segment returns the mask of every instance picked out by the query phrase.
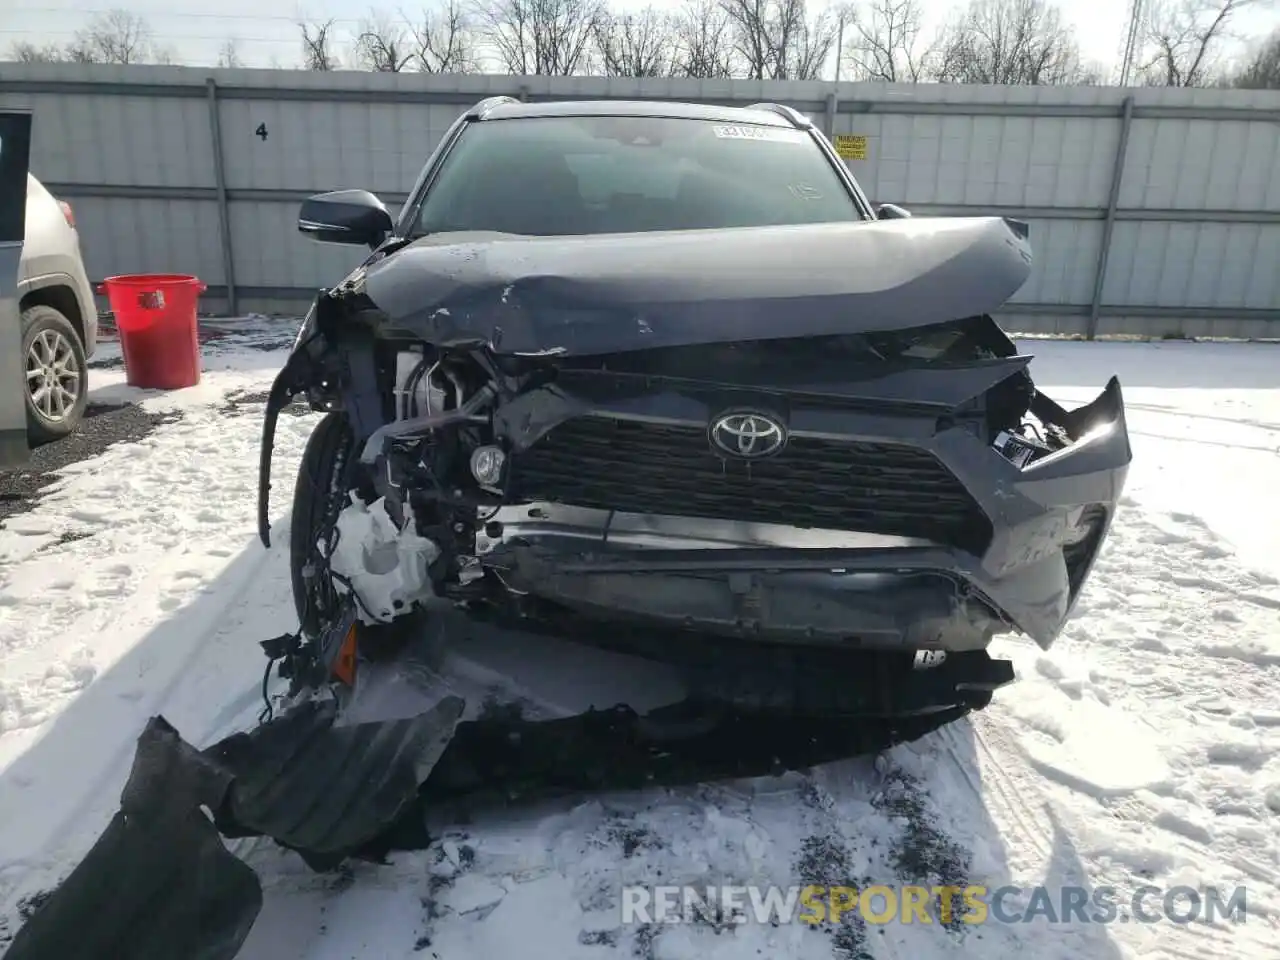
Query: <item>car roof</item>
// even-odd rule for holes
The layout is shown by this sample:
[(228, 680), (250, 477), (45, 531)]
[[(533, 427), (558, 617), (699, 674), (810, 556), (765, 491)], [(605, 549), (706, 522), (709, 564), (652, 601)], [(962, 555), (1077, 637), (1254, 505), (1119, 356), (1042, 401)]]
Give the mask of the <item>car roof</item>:
[(657, 117), (755, 124), (777, 127), (793, 127), (793, 122), (782, 113), (763, 106), (746, 108), (674, 101), (644, 100), (589, 100), (526, 102), (506, 100), (500, 102), (486, 101), (475, 109), (476, 119), (489, 120), (583, 116)]

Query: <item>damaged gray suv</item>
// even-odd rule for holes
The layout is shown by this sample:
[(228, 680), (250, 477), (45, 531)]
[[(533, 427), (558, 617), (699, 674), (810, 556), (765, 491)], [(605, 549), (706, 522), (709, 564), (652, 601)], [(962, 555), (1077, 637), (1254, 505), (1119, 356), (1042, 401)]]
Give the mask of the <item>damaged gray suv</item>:
[[(994, 635), (1019, 631), (1047, 649), (1063, 628), (1110, 528), (1131, 459), (1120, 386), (1114, 378), (1091, 404), (1068, 411), (1038, 390), (1019, 351), (991, 317), (1026, 281), (1033, 264), (1027, 224), (1001, 217), (925, 218), (871, 204), (825, 137), (796, 110), (764, 103), (749, 109), (651, 102), (524, 103), (495, 97), (464, 114), (441, 141), (396, 219), (369, 193), (348, 189), (306, 201), (298, 228), (318, 241), (369, 245), (373, 253), (349, 276), (317, 297), (270, 397), (263, 447), (260, 513), (264, 543), (274, 418), (297, 395), (323, 413), (301, 466), (291, 522), (293, 583), (301, 630), (290, 649), (275, 651), (297, 689), (355, 683), (361, 663), (395, 655), (400, 628), (446, 606), (472, 620), (563, 636), (687, 666), (696, 702), (859, 718), (931, 717), (918, 731), (984, 706), (1014, 672), (986, 651)], [(340, 547), (343, 515), (376, 510), (396, 579), (375, 586)]]

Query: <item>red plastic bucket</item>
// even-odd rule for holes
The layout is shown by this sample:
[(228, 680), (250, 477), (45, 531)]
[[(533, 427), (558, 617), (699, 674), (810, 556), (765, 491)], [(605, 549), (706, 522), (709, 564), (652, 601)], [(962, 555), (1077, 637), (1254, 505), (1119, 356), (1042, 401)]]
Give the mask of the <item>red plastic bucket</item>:
[(167, 275), (126, 275), (107, 278), (99, 289), (107, 295), (120, 338), (128, 385), (147, 388), (178, 389), (199, 384), (201, 372), (197, 319), (198, 296), (208, 288), (195, 276)]

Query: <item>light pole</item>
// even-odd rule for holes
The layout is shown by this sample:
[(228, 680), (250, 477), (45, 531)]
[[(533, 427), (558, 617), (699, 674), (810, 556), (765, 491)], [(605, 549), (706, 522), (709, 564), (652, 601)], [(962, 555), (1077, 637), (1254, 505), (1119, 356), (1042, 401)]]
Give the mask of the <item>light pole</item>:
[(838, 21), (838, 27), (836, 45), (837, 45), (835, 71), (835, 82), (839, 84), (841, 77), (841, 73), (843, 53), (843, 36), (847, 12), (848, 8), (843, 5), (839, 8)]

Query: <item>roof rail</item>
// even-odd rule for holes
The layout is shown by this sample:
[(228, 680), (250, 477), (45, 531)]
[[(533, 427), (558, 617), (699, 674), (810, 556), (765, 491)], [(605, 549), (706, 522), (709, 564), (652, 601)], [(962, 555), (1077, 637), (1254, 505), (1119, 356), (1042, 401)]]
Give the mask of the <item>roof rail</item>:
[(516, 98), (508, 95), (500, 95), (487, 98), (474, 105), (466, 114), (467, 120), (478, 120), (482, 119), (495, 108), (502, 105), (521, 102)]
[(750, 105), (748, 109), (767, 111), (777, 114), (787, 120), (795, 127), (801, 129), (807, 129), (813, 125), (809, 118), (793, 108), (788, 106), (771, 102), (761, 102)]

